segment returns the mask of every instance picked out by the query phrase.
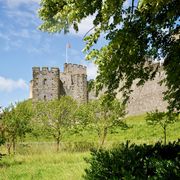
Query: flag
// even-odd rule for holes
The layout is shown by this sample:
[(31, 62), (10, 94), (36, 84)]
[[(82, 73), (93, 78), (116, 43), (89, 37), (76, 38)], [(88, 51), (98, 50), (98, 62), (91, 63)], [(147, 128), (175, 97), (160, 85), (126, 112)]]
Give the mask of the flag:
[(67, 43), (66, 46), (67, 48), (71, 48), (71, 44), (69, 43)]

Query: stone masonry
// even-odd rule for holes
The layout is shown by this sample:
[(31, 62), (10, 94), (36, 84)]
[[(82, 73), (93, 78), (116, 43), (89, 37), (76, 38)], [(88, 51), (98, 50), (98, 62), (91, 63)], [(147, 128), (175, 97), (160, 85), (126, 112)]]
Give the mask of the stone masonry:
[[(87, 102), (87, 101), (92, 99), (96, 99), (95, 93), (91, 92), (88, 93), (87, 86), (87, 78), (86, 67), (81, 65), (74, 64), (70, 64), (64, 63), (64, 72), (60, 72), (59, 68), (54, 67), (49, 70), (46, 66), (41, 69), (38, 67), (33, 67), (33, 79), (30, 84), (30, 97), (34, 100), (44, 100), (59, 99), (61, 96), (66, 95), (70, 96), (77, 100), (78, 102), (83, 103)], [(158, 82), (165, 76), (163, 71), (157, 73), (157, 76), (152, 81), (148, 81), (142, 86), (138, 87), (134, 84), (137, 84), (135, 79), (132, 89), (133, 91), (130, 97), (129, 103), (127, 105), (127, 111), (129, 115), (134, 115), (143, 114), (150, 111), (157, 109), (161, 111), (165, 111), (168, 103), (163, 101), (163, 92), (167, 89), (163, 86), (160, 86)], [(117, 98), (121, 99), (123, 94), (119, 93), (117, 96)]]
[(86, 67), (81, 65), (73, 64), (64, 64), (64, 72), (62, 72), (60, 73), (61, 91), (60, 89), (61, 95), (67, 95), (72, 97), (78, 101), (81, 102), (87, 102), (88, 100), (87, 83), (87, 78)]
[(59, 68), (51, 68), (51, 70), (50, 71), (47, 67), (43, 67), (42, 70), (38, 67), (33, 67), (33, 80), (31, 81), (32, 93), (32, 98), (35, 100), (48, 100), (57, 98), (58, 99), (60, 95), (59, 93), (60, 89), (60, 81), (59, 77), (60, 75)]
[(81, 65), (73, 64), (64, 64), (64, 72), (60, 72), (59, 68), (55, 67), (54, 67), (49, 70), (49, 68), (45, 67), (42, 68), (42, 70), (38, 67), (33, 67), (33, 79), (30, 84), (30, 97), (34, 100), (45, 100), (58, 99), (63, 95), (67, 95), (72, 97), (78, 101), (81, 102), (87, 102), (88, 97), (87, 94), (87, 80), (86, 67)]
[(147, 112), (153, 111), (156, 109), (158, 109), (160, 111), (166, 111), (168, 105), (166, 101), (163, 101), (163, 93), (166, 89), (164, 85), (160, 86), (159, 81), (163, 79), (165, 76), (164, 72), (162, 70), (160, 73), (159, 71), (154, 79), (155, 80), (148, 81), (142, 86), (137, 87), (135, 84), (138, 82), (136, 81), (135, 81), (132, 87), (133, 92), (131, 93), (128, 104), (127, 105), (127, 110), (128, 114), (134, 115), (143, 114)]

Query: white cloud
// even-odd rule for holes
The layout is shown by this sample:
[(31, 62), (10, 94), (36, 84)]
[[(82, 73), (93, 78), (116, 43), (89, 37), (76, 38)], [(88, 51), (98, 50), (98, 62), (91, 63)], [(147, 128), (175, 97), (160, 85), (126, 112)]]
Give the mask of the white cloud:
[(38, 42), (35, 47), (34, 44), (32, 44), (28, 45), (26, 50), (27, 50), (28, 53), (32, 53), (39, 54), (46, 53), (46, 54), (51, 52), (52, 51), (50, 45), (50, 41), (47, 40), (49, 39), (45, 40), (40, 44)]
[(97, 65), (96, 65), (93, 63), (89, 63), (87, 66), (87, 71), (88, 79), (95, 79), (97, 75), (97, 69), (98, 71)]
[(9, 32), (9, 35), (12, 37), (25, 38), (31, 38), (30, 32), (31, 33), (28, 29), (22, 29), (18, 31), (12, 30), (12, 28)]
[(38, 3), (41, 1), (39, 0), (5, 0), (5, 2), (8, 6), (8, 7), (12, 8), (20, 6), (21, 4), (25, 4)]
[[(73, 29), (72, 27), (70, 30), (70, 32), (75, 35), (84, 36), (92, 27), (93, 29), (94, 24), (93, 26), (93, 21), (95, 17), (93, 16), (88, 16), (87, 18), (83, 19), (79, 25), (79, 30), (77, 34)], [(91, 32), (92, 34), (92, 31)]]
[[(3, 50), (8, 51), (12, 48), (21, 48), (23, 46), (23, 42), (20, 38), (21, 37), (26, 38), (24, 37), (28, 38), (27, 37), (26, 31), (23, 31), (20, 33), (14, 31), (10, 31), (10, 32), (1, 33), (0, 31), (0, 39), (4, 40), (5, 46), (4, 44)], [(17, 36), (18, 38), (19, 39), (13, 40), (13, 38), (12, 40), (13, 36)]]
[[(77, 34), (73, 28), (70, 29), (70, 33), (74, 35), (83, 36), (89, 31), (91, 31), (88, 33), (92, 33), (93, 31), (92, 27), (93, 28), (94, 27), (93, 22), (94, 18), (95, 20), (95, 15), (91, 16), (89, 16), (81, 21), (82, 22), (78, 25), (79, 29), (78, 33), (77, 31)], [(126, 0), (123, 5), (124, 8), (129, 8), (127, 7), (131, 6), (131, 0)], [(135, 3), (136, 5), (136, 2)]]
[(10, 40), (9, 36), (6, 34), (4, 34), (0, 32), (0, 38), (8, 41)]
[[(18, 48), (24, 49), (27, 51), (29, 50), (27, 46), (32, 42), (36, 44), (36, 45), (40, 43), (42, 36), (38, 30), (37, 29), (37, 28), (39, 24), (39, 20), (37, 17), (37, 7), (33, 6), (33, 5), (37, 3), (34, 3), (40, 1), (38, 0), (0, 0), (0, 2), (3, 2), (8, 6), (3, 9), (3, 12), (7, 20), (1, 23), (0, 21), (0, 40), (3, 40), (4, 45), (3, 50), (8, 51), (13, 48), (17, 49)], [(20, 4), (24, 3), (28, 6), (23, 10), (19, 8), (11, 8), (11, 7), (20, 5)], [(32, 3), (33, 4), (28, 4), (28, 3)], [(12, 20), (12, 23), (8, 23), (11, 22)]]
[[(10, 18), (11, 18), (22, 27), (26, 27), (34, 25), (37, 26), (39, 25), (39, 19), (37, 17), (37, 12), (36, 8), (31, 9), (28, 5), (28, 11), (24, 11), (23, 9), (23, 11), (18, 9), (9, 9), (5, 11), (6, 15)], [(13, 18), (16, 17), (15, 19)]]
[(4, 25), (1, 21), (0, 23), (0, 28), (3, 28), (4, 26)]
[(16, 80), (9, 79), (4, 77), (0, 76), (0, 91), (7, 92), (11, 92), (17, 89), (27, 89), (28, 87), (27, 83), (22, 79)]

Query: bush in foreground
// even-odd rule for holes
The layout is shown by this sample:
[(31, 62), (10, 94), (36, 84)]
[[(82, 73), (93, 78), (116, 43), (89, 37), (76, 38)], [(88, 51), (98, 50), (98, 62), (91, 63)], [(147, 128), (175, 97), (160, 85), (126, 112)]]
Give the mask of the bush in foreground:
[(140, 180), (151, 179), (161, 179), (166, 180), (171, 179), (175, 180), (176, 179), (180, 179), (180, 140), (177, 142), (170, 143), (167, 145), (163, 145), (158, 142), (154, 145), (145, 145), (147, 144), (140, 145), (130, 144), (128, 142), (110, 150), (102, 150), (104, 149), (96, 150), (92, 150), (91, 153), (92, 157), (85, 160), (90, 164), (89, 168), (85, 170), (86, 174), (84, 178), (89, 180), (96, 179), (111, 179), (115, 180), (124, 179), (130, 180), (136, 179)]

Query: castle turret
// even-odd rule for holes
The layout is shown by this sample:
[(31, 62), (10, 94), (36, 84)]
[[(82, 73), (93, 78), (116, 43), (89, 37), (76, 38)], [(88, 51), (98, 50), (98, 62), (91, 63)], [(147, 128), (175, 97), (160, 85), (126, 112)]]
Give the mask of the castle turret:
[(32, 96), (34, 100), (45, 100), (58, 99), (60, 95), (60, 82), (59, 78), (60, 74), (59, 68), (51, 68), (51, 70), (50, 71), (48, 67), (42, 67), (42, 71), (39, 67), (33, 67), (33, 72), (32, 89)]
[(66, 95), (70, 96), (75, 99), (79, 102), (87, 102), (88, 97), (87, 92), (87, 80), (86, 67), (81, 65), (73, 64), (65, 64), (64, 67), (64, 72), (60, 73), (60, 72), (59, 68), (53, 67), (49, 70), (49, 68), (47, 67), (42, 67), (42, 70), (38, 67), (33, 67), (33, 80), (32, 80), (30, 85), (32, 90), (31, 89), (31, 93), (30, 97), (34, 100), (46, 100), (57, 99), (61, 97), (59, 96)]
[(64, 66), (64, 73), (75, 74), (85, 74), (86, 75), (87, 74), (86, 70), (86, 66), (75, 64), (67, 63), (69, 64), (65, 63)]
[(60, 74), (60, 79), (63, 85), (63, 89), (66, 95), (68, 95), (72, 97), (78, 101), (81, 102), (87, 102), (88, 97), (87, 92), (87, 76), (86, 67), (81, 65), (74, 64), (68, 63), (70, 64), (65, 63), (64, 66), (64, 72)]
[(79, 100), (79, 102), (87, 102), (88, 97), (87, 90), (87, 75), (83, 74), (76, 74), (72, 76), (72, 79), (73, 85), (71, 89), (72, 94), (75, 99)]

